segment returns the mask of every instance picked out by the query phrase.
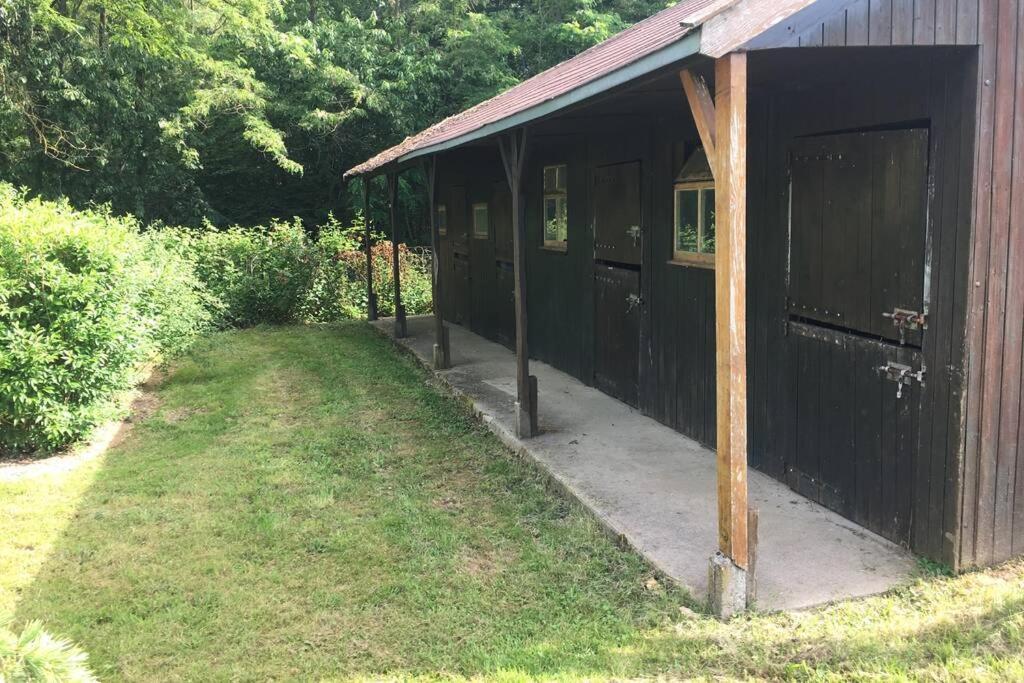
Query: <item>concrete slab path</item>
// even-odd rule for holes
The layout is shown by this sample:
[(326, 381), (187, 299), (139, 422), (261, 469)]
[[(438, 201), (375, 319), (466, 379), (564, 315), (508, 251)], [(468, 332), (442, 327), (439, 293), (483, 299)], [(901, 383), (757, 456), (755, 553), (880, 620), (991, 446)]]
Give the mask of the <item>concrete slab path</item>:
[[(515, 366), (513, 352), (455, 325), (449, 327), (453, 368), (439, 373), (455, 391), (469, 397), (484, 421), (508, 445), (541, 465), (615, 534), (620, 535), (659, 570), (690, 590), (698, 601), (706, 598), (708, 560), (717, 548), (716, 473), (714, 451), (645, 416), (629, 406), (545, 364), (531, 360), (531, 373), (538, 377), (540, 436), (522, 442), (514, 434)], [(787, 486), (751, 469), (749, 480), (749, 503), (759, 508), (758, 610), (794, 609), (883, 592), (913, 577), (917, 565), (911, 553), (791, 491)], [(409, 338), (398, 340), (428, 365), (432, 362), (433, 322), (427, 315), (408, 318)], [(393, 333), (393, 320), (379, 320), (376, 327), (389, 336)]]

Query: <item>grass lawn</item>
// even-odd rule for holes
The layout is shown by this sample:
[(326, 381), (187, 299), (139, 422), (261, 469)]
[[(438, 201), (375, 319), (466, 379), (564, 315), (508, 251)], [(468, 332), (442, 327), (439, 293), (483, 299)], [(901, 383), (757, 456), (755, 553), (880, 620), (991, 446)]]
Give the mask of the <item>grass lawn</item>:
[(685, 609), (696, 605), (679, 591), (646, 585), (651, 573), (637, 557), (612, 545), (583, 512), (546, 491), (541, 480), (517, 462), (455, 401), (435, 391), (422, 371), (361, 323), (328, 328), (273, 328), (218, 334), (174, 366), (151, 400), (151, 411), (115, 449), (73, 470), (0, 485), (0, 616), (13, 615), (15, 626), (36, 618), (89, 651), (93, 667), (102, 680), (349, 679), (405, 678), (596, 679), (655, 676), (837, 678), (1024, 679), (1024, 563), (952, 578), (931, 577), (890, 595), (796, 614), (752, 615), (723, 624)]

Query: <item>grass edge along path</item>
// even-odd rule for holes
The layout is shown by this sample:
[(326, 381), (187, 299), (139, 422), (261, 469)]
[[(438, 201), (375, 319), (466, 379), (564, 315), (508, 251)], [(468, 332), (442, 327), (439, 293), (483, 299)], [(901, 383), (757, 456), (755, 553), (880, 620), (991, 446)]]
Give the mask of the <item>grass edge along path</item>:
[(425, 371), (362, 323), (324, 327), (263, 328), (214, 335), (174, 366), (157, 393), (158, 405), (117, 448), (80, 469), (0, 486), (0, 614), (12, 613), (18, 625), (39, 617), (51, 631), (79, 642), (102, 680), (455, 678), (593, 680), (642, 676), (825, 679), (871, 678), (1024, 679), (1024, 567), (1019, 563), (955, 578), (931, 577), (888, 595), (800, 613), (744, 616), (725, 625), (696, 613), (683, 592), (650, 583), (651, 571), (641, 559), (611, 542), (584, 511), (546, 490), (544, 478), (516, 459), (457, 401), (438, 390)]

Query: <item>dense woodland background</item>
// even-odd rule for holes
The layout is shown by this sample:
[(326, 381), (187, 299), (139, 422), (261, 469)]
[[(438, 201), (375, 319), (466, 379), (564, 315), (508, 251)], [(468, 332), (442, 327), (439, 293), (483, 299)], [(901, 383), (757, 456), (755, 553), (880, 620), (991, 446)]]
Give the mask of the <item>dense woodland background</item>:
[[(276, 218), (299, 217), (314, 232), (332, 211), (342, 222), (351, 219), (359, 207), (359, 185), (342, 186), (343, 171), (402, 138), (571, 56), (664, 7), (664, 0), (111, 0), (0, 0), (0, 178), (45, 198), (67, 197), (74, 205), (109, 203), (115, 213), (131, 213), (145, 224), (157, 221), (175, 225), (258, 225)], [(422, 213), (417, 174), (408, 174), (401, 194), (408, 228), (418, 227)], [(384, 210), (380, 190), (374, 212)]]

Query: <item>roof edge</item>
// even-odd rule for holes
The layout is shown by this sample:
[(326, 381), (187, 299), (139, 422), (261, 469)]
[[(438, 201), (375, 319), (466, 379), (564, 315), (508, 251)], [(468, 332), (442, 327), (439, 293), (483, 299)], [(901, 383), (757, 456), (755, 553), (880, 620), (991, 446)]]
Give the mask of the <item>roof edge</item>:
[(700, 54), (701, 42), (701, 27), (696, 27), (679, 39), (652, 53), (570, 91), (505, 118), (485, 125), (456, 137), (419, 149), (413, 150), (379, 167), (361, 172), (353, 172), (355, 168), (345, 172), (344, 179), (370, 175), (377, 175), (385, 169), (406, 163), (420, 157), (437, 153), (522, 126), (612, 89), (629, 81), (644, 76), (678, 61)]

